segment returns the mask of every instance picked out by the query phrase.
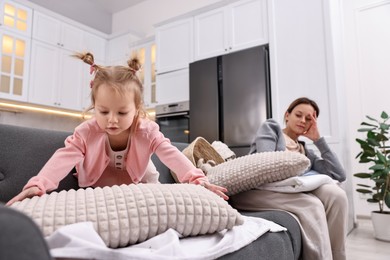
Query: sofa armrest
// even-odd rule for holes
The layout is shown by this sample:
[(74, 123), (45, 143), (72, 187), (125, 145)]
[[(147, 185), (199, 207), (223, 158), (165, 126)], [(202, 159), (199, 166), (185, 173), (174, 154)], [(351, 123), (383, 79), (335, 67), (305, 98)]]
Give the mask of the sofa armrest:
[(48, 260), (52, 259), (47, 245), (39, 228), (31, 218), (24, 214), (16, 210), (0, 205), (0, 228), (1, 232), (0, 241), (0, 259), (15, 260), (26, 260), (33, 259)]

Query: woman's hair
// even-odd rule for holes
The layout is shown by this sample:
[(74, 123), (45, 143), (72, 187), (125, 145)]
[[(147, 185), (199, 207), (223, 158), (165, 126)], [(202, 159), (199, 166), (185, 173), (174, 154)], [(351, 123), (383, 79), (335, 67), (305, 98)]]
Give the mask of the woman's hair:
[(316, 102), (306, 97), (302, 97), (298, 98), (291, 103), (286, 111), (286, 113), (291, 113), (295, 107), (301, 104), (306, 104), (311, 105), (314, 109), (316, 113), (317, 118), (318, 117), (320, 112), (319, 108)]
[(90, 65), (90, 72), (95, 74), (93, 79), (90, 84), (91, 90), (90, 96), (91, 98), (91, 105), (84, 111), (87, 112), (94, 109), (96, 93), (101, 86), (109, 87), (121, 95), (126, 95), (130, 92), (134, 92), (134, 100), (137, 111), (134, 121), (137, 124), (133, 124), (130, 131), (134, 131), (138, 123), (138, 119), (147, 117), (147, 114), (144, 108), (143, 99), (143, 86), (136, 74), (141, 68), (141, 64), (139, 60), (136, 56), (131, 57), (127, 62), (127, 66), (102, 66), (94, 63), (94, 57), (92, 53), (86, 52), (88, 53), (77, 53), (73, 55), (75, 57)]

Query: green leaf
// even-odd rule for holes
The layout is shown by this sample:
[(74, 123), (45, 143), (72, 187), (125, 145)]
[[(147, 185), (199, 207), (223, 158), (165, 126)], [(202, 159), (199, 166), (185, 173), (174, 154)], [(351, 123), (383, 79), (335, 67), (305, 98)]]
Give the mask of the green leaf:
[(374, 130), (376, 128), (360, 128), (356, 131), (361, 132), (366, 132)]
[(356, 189), (356, 191), (364, 194), (369, 194), (374, 193), (370, 190), (366, 189)]
[(373, 199), (367, 199), (367, 202), (372, 203), (377, 203), (380, 201)]
[(363, 148), (362, 147), (363, 153), (363, 157), (368, 157), (366, 156), (372, 157), (376, 156), (376, 152), (374, 148), (368, 146)]
[(377, 154), (379, 161), (383, 163), (384, 165), (386, 162), (387, 161), (385, 156), (380, 152), (377, 153)]
[(368, 188), (372, 187), (371, 186), (364, 184), (357, 184), (357, 186)]
[(375, 128), (378, 126), (376, 125), (364, 122), (362, 122), (361, 125), (370, 126), (374, 127)]
[(364, 140), (358, 138), (355, 139), (359, 144), (366, 143)]
[(381, 177), (383, 173), (383, 171), (379, 170), (377, 171), (373, 171), (375, 172), (371, 175), (371, 179), (376, 179), (377, 177)]
[(368, 168), (371, 170), (375, 170), (374, 171), (378, 170), (382, 170), (386, 168), (385, 167), (384, 164), (382, 164), (378, 163)]
[(380, 123), (380, 129), (384, 130), (388, 130), (390, 126), (390, 125), (389, 125), (385, 123)]
[(380, 146), (379, 140), (375, 139), (378, 137), (374, 136), (374, 138), (367, 138), (367, 141), (369, 145), (376, 146)]
[[(356, 159), (363, 154), (363, 152), (359, 152), (355, 158)], [(390, 155), (389, 154), (389, 156), (390, 156)]]
[(388, 115), (384, 110), (381, 114), (381, 118), (383, 119), (387, 119), (390, 117)]
[(375, 138), (375, 140), (380, 141), (386, 141), (389, 139), (383, 134), (379, 133)]
[(372, 121), (378, 122), (378, 120), (367, 115), (366, 114), (366, 118), (370, 119)]
[(354, 174), (355, 177), (362, 178), (370, 178), (371, 176), (371, 174), (367, 173), (358, 173)]
[(363, 157), (363, 155), (360, 159), (359, 163), (367, 163), (373, 161), (373, 160), (366, 157)]

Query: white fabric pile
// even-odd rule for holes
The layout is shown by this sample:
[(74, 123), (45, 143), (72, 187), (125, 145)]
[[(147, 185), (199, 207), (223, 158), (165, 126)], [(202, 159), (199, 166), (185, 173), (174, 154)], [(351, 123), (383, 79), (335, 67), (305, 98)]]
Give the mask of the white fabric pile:
[(224, 230), (216, 233), (193, 237), (188, 237), (184, 238), (177, 232), (172, 229), (167, 230), (167, 231), (139, 244), (133, 245), (123, 248), (114, 249), (106, 247), (104, 242), (96, 232), (91, 222), (84, 222), (65, 226), (59, 229), (46, 239), (50, 248), (51, 255), (56, 258), (66, 258), (108, 260), (110, 259), (121, 260), (135, 259), (140, 260), (178, 260), (187, 259), (185, 260), (215, 259), (224, 255), (235, 251), (251, 243), (266, 232), (274, 232), (285, 231), (286, 228), (267, 220), (261, 218), (249, 217), (243, 216), (244, 220), (243, 225), (235, 226), (230, 230)]

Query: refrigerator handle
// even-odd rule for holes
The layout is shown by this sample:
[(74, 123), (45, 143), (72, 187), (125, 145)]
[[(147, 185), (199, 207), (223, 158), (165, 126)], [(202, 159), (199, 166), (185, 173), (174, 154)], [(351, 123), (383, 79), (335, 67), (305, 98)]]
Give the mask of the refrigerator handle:
[(272, 105), (271, 90), (270, 71), (270, 64), (269, 53), (269, 49), (268, 45), (264, 46), (263, 45), (264, 57), (265, 66), (266, 74), (266, 85), (267, 109), (267, 118), (272, 118)]

